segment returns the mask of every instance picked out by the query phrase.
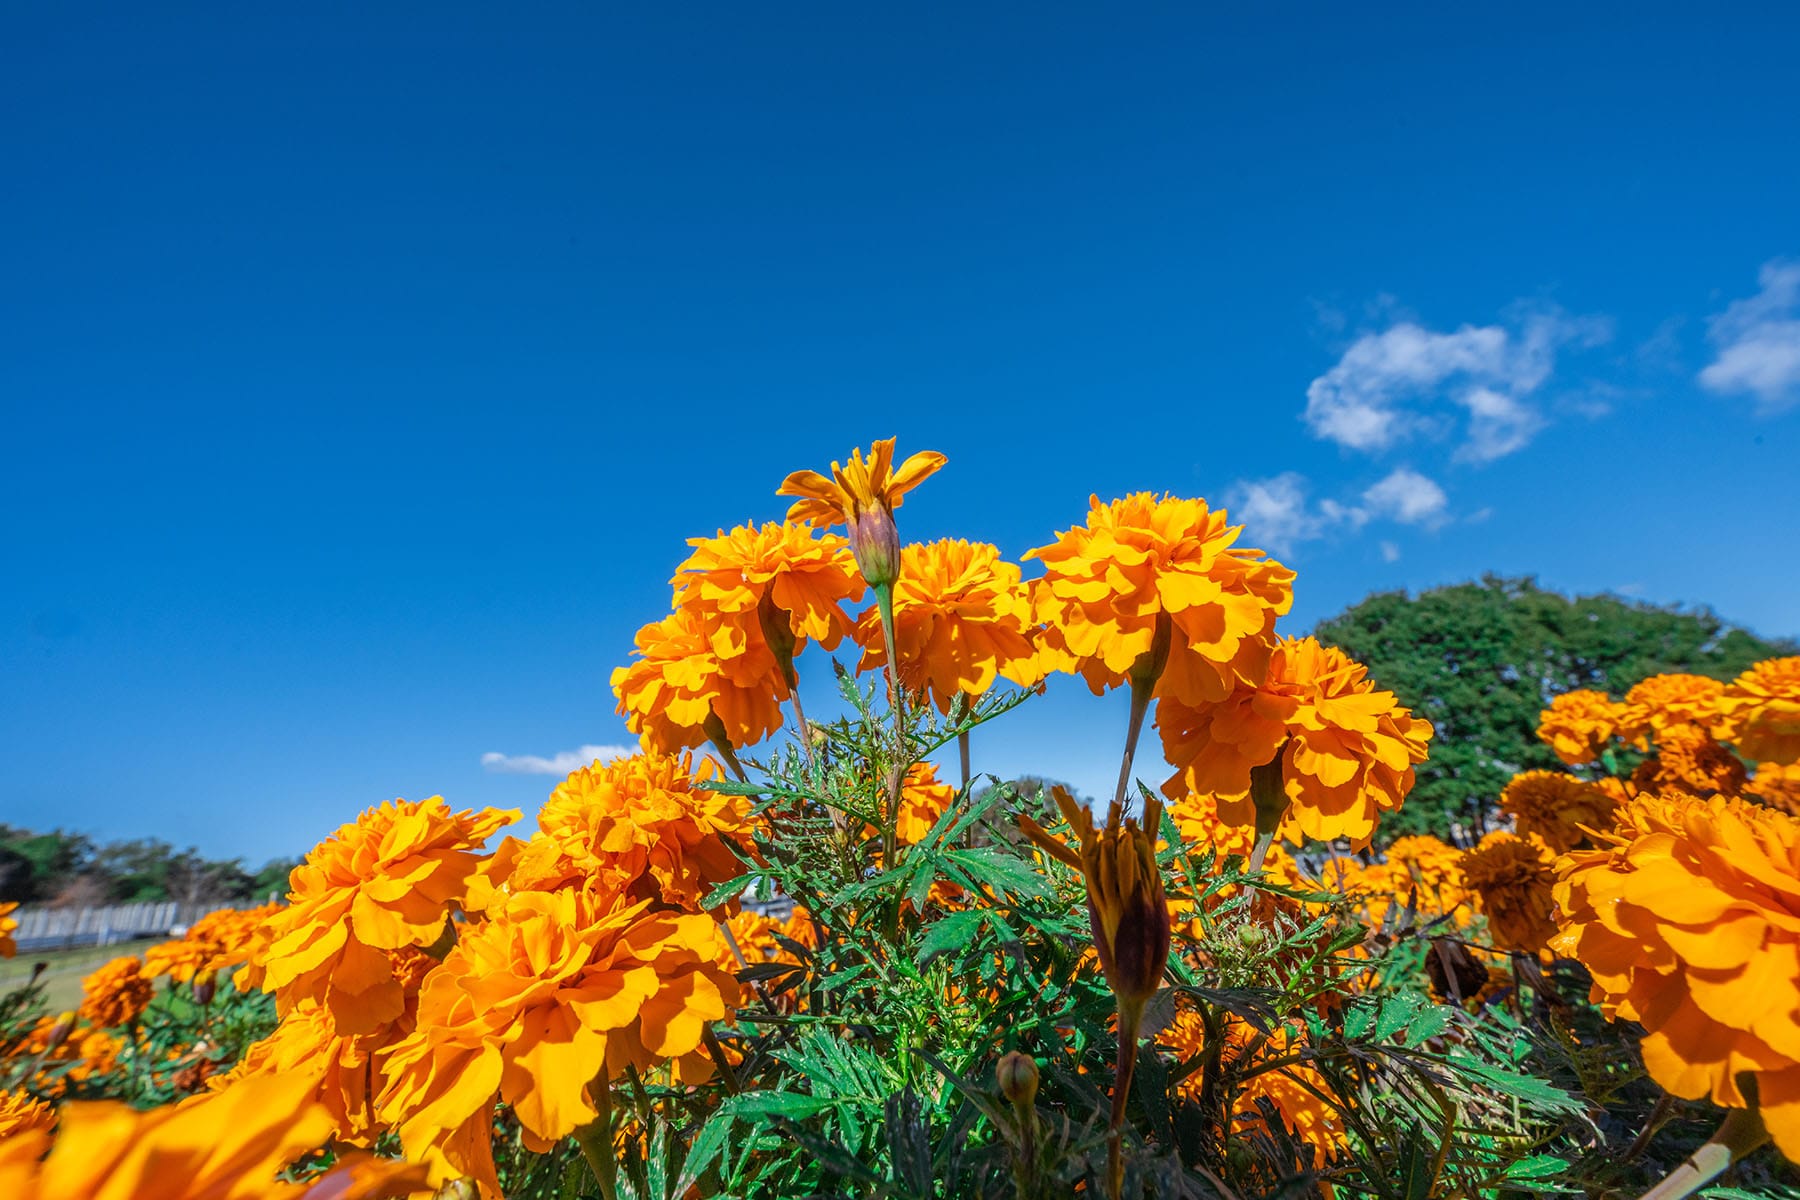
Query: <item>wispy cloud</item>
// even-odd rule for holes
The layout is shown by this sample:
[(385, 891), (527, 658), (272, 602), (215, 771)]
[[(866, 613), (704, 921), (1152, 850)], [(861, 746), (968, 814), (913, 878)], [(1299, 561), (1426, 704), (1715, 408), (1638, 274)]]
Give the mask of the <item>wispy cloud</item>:
[(1401, 556), (1401, 551), (1398, 545), (1391, 541), (1384, 540), (1379, 543), (1379, 548), (1383, 562), (1390, 563), (1398, 561)]
[(1524, 311), (1503, 325), (1463, 326), (1446, 334), (1403, 319), (1382, 331), (1363, 334), (1346, 349), (1337, 364), (1309, 384), (1304, 418), (1314, 435), (1356, 452), (1378, 453), (1416, 436), (1447, 438), (1457, 431), (1456, 406), (1468, 410), (1456, 458), (1481, 463), (1522, 449), (1546, 423), (1539, 409), (1525, 401), (1551, 376), (1559, 350), (1569, 345), (1594, 346), (1610, 338), (1610, 323), (1602, 318), (1573, 317), (1556, 310)]
[(629, 756), (633, 751), (626, 747), (614, 745), (583, 745), (574, 750), (559, 752), (549, 757), (533, 755), (509, 755), (498, 752), (486, 752), (481, 757), (481, 765), (490, 772), (504, 774), (566, 775), (597, 760), (606, 761)]
[(1717, 348), (1717, 357), (1698, 374), (1702, 386), (1719, 394), (1753, 394), (1762, 413), (1777, 413), (1800, 403), (1800, 262), (1765, 262), (1759, 273), (1760, 291), (1754, 296), (1733, 302), (1724, 311), (1708, 319), (1708, 336)]
[[(1339, 530), (1357, 531), (1374, 520), (1434, 529), (1449, 523), (1448, 496), (1436, 481), (1410, 468), (1400, 467), (1367, 488), (1352, 502), (1327, 498), (1312, 502), (1308, 478), (1295, 471), (1264, 479), (1240, 481), (1227, 493), (1227, 505), (1234, 520), (1242, 522), (1258, 543), (1278, 554), (1291, 554), (1295, 546)], [(1384, 557), (1392, 543), (1383, 542)], [(1387, 562), (1398, 558), (1397, 548)]]

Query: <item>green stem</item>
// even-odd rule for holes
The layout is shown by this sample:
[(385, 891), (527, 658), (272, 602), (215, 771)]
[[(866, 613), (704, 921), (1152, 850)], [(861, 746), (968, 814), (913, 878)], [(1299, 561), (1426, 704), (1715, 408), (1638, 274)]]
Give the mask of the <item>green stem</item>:
[(1730, 1109), (1713, 1137), (1653, 1188), (1642, 1195), (1639, 1200), (1679, 1200), (1692, 1194), (1740, 1159), (1766, 1142), (1769, 1136), (1757, 1110), (1751, 1109)]
[(617, 1200), (617, 1160), (613, 1150), (611, 1135), (612, 1113), (610, 1085), (601, 1077), (593, 1084), (597, 1114), (595, 1120), (577, 1129), (574, 1135), (600, 1190), (604, 1200)]
[(970, 733), (966, 730), (958, 734), (958, 743), (961, 773), (961, 781), (962, 789), (966, 792), (969, 787), (971, 778), (971, 758)]
[(1143, 1011), (1142, 1003), (1127, 1005), (1121, 1003), (1118, 1014), (1119, 1030), (1118, 1053), (1108, 1133), (1108, 1193), (1112, 1200), (1119, 1200), (1122, 1188), (1123, 1170), (1121, 1145), (1123, 1121), (1136, 1061)]
[(1136, 747), (1156, 681), (1152, 678), (1146, 681), (1133, 680), (1127, 735), (1114, 798), (1109, 813), (1109, 827), (1116, 826), (1123, 812), (1126, 793), (1132, 776), (1132, 766)]
[(721, 722), (716, 714), (709, 712), (702, 728), (712, 746), (738, 781), (747, 783), (747, 776), (737, 757)]
[(885, 868), (892, 869), (897, 846), (896, 828), (901, 791), (909, 764), (901, 760), (906, 759), (903, 704), (903, 694), (899, 680), (893, 609), (892, 583), (875, 586), (875, 590), (883, 632), (889, 700), (895, 740), (893, 766), (889, 781), (889, 802), (885, 815), (883, 832), (883, 863)]

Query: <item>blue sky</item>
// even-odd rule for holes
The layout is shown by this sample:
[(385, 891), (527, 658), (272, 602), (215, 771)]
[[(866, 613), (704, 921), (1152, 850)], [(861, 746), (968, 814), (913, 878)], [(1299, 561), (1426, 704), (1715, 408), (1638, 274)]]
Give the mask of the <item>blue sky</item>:
[[(532, 807), (556, 779), (482, 764), (626, 741), (606, 683), (637, 625), (661, 615), (684, 537), (779, 514), (778, 480), (885, 434), (951, 460), (902, 510), (905, 535), (983, 537), (1014, 556), (1082, 518), (1088, 495), (1163, 488), (1227, 503), (1300, 572), (1292, 632), (1373, 591), (1529, 571), (1555, 586), (1698, 604), (1767, 634), (1800, 634), (1800, 116), (1791, 91), (1800, 16), (1790, 5), (1689, 10), (1648, 6), (1248, 6), (1229, 14), (1049, 7), (694, 6), (665, 10), (426, 8), (47, 7), (9, 12), (0, 42), (0, 399), (7, 411), (0, 474), (0, 821), (164, 838), (250, 859), (303, 850), (363, 806), (398, 795)], [(977, 768), (1056, 775), (1098, 792), (1115, 769), (1123, 712), (1068, 680), (978, 740)]]

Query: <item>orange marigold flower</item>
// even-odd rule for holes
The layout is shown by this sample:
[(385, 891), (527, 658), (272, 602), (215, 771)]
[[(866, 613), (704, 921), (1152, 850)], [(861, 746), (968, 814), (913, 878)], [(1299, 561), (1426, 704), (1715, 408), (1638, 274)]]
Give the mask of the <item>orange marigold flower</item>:
[(790, 474), (775, 494), (799, 497), (787, 513), (787, 521), (806, 521), (824, 528), (841, 522), (847, 526), (854, 558), (867, 583), (876, 587), (891, 586), (901, 570), (900, 548), (892, 512), (903, 503), (902, 496), (945, 465), (947, 457), (935, 451), (918, 452), (906, 459), (896, 471), (892, 467), (895, 438), (875, 441), (866, 464), (859, 449), (853, 450), (847, 466), (833, 461), (831, 479), (809, 469)]
[(1800, 764), (1763, 763), (1758, 765), (1754, 778), (1746, 783), (1743, 792), (1792, 815), (1800, 815)]
[(1800, 761), (1800, 655), (1759, 662), (1730, 684), (1719, 702), (1725, 734), (1744, 756), (1757, 761), (1785, 763)]
[(1720, 794), (1734, 796), (1742, 791), (1747, 779), (1747, 770), (1739, 759), (1704, 730), (1690, 725), (1675, 725), (1667, 728), (1658, 735), (1655, 754), (1640, 764), (1632, 773), (1631, 784), (1639, 791), (1673, 791), (1701, 795)]
[[(1294, 1057), (1304, 1044), (1304, 1029), (1296, 1024), (1281, 1024), (1265, 1035), (1239, 1017), (1222, 1013), (1225, 1045), (1219, 1062), (1228, 1077), (1241, 1081), (1232, 1099), (1232, 1131), (1239, 1136), (1267, 1133), (1264, 1102), (1272, 1105), (1285, 1129), (1317, 1152), (1319, 1162), (1335, 1158), (1346, 1144), (1341, 1116), (1320, 1094), (1329, 1092), (1327, 1083), (1315, 1069), (1298, 1062), (1259, 1071), (1260, 1065)], [(1200, 1014), (1184, 1004), (1156, 1037), (1157, 1044), (1171, 1052), (1178, 1064), (1192, 1063), (1206, 1052), (1206, 1027)], [(1188, 1100), (1199, 1101), (1207, 1072), (1196, 1069), (1183, 1075), (1176, 1092)]]
[(1538, 953), (1555, 933), (1553, 891), (1555, 876), (1552, 857), (1543, 843), (1506, 832), (1493, 832), (1465, 854), (1462, 863), (1465, 887), (1477, 897), (1482, 912), (1487, 918), (1491, 942), (1497, 949)]
[(25, 1092), (0, 1089), (0, 1142), (12, 1137), (37, 1131), (49, 1132), (56, 1124), (56, 1111), (53, 1106)]
[(1045, 627), (1040, 639), (1043, 667), (1081, 674), (1095, 695), (1126, 682), (1140, 660), (1150, 664), (1168, 647), (1154, 694), (1193, 705), (1224, 700), (1238, 684), (1253, 684), (1263, 679), (1274, 644), (1274, 623), (1291, 605), (1294, 573), (1257, 550), (1234, 546), (1242, 527), (1228, 525), (1224, 510), (1211, 510), (1203, 500), (1139, 493), (1104, 505), (1094, 496), (1086, 524), (1060, 533), (1055, 543), (1029, 551), (1024, 557), (1041, 559), (1047, 572), (1035, 585), (1035, 616)]
[(1414, 764), (1424, 761), (1433, 728), (1367, 679), (1366, 669), (1337, 650), (1309, 638), (1280, 640), (1261, 683), (1239, 687), (1222, 703), (1192, 706), (1171, 696), (1162, 699), (1156, 720), (1167, 759), (1178, 769), (1162, 788), (1170, 796), (1189, 791), (1216, 794), (1227, 821), (1251, 826), (1256, 818), (1250, 794), (1252, 770), (1280, 756), (1288, 807), (1281, 833), (1293, 841), (1348, 838), (1359, 848), (1368, 844), (1382, 813), (1398, 808), (1414, 781)]
[(1725, 686), (1722, 682), (1705, 676), (1682, 673), (1665, 673), (1646, 678), (1631, 688), (1623, 699), (1624, 712), (1619, 735), (1628, 741), (1657, 736), (1672, 728), (1687, 726), (1710, 731), (1719, 721), (1719, 705)]
[[(1021, 582), (1020, 568), (1001, 559), (996, 546), (957, 539), (904, 546), (901, 557), (902, 569), (893, 591), (894, 634), (902, 684), (910, 691), (922, 692), (945, 714), (957, 696), (979, 697), (1002, 677), (1022, 687), (1032, 687), (1043, 678), (1034, 643), (1035, 628), (1030, 590)], [(861, 615), (854, 635), (864, 651), (859, 669), (866, 671), (885, 667), (886, 654), (878, 607), (871, 607)]]
[(1537, 836), (1556, 853), (1563, 853), (1587, 841), (1589, 834), (1583, 829), (1604, 830), (1611, 827), (1617, 803), (1614, 798), (1592, 784), (1560, 772), (1538, 770), (1518, 774), (1505, 786), (1500, 799), (1500, 808), (1513, 816), (1516, 830), (1522, 836)]
[(701, 612), (679, 607), (671, 615), (638, 630), (633, 663), (614, 669), (610, 681), (619, 714), (646, 749), (666, 753), (701, 746), (716, 736), (739, 748), (756, 744), (783, 727), (780, 702), (788, 693), (779, 665), (763, 638), (736, 645), (737, 654), (729, 672), (719, 657)]
[(0, 958), (10, 958), (16, 956), (17, 948), (14, 935), (18, 927), (18, 920), (11, 915), (19, 906), (18, 902), (0, 903)]
[(421, 1157), (429, 1150), (498, 1192), (482, 1131), (491, 1128), (494, 1099), (507, 1101), (525, 1129), (527, 1146), (539, 1153), (597, 1116), (589, 1084), (603, 1087), (629, 1064), (643, 1070), (666, 1060), (689, 1082), (707, 1078), (712, 1064), (699, 1047), (709, 1023), (724, 1018), (738, 1001), (737, 983), (717, 962), (718, 926), (709, 916), (650, 910), (645, 902), (627, 905), (593, 891), (517, 892), (465, 933), (423, 984), (415, 1030), (392, 1051), (378, 1111), (398, 1129), (410, 1156)]
[(507, 882), (512, 889), (546, 891), (581, 883), (630, 897), (694, 911), (711, 889), (741, 874), (744, 865), (731, 846), (735, 841), (748, 845), (748, 799), (707, 789), (704, 784), (719, 774), (710, 757), (696, 764), (685, 750), (678, 755), (640, 754), (579, 768), (558, 785), (537, 815), (539, 833), (517, 851)]
[(133, 955), (113, 959), (82, 979), (83, 997), (78, 1014), (97, 1027), (114, 1027), (126, 1025), (138, 1018), (154, 997), (154, 983), (143, 975), (141, 960)]
[(518, 810), (453, 811), (440, 796), (417, 802), (399, 800), (369, 809), (312, 850), (290, 876), (290, 902), (259, 926), (257, 950), (246, 983), (275, 993), (283, 1015), (305, 997), (325, 1003), (345, 1035), (366, 1032), (398, 1017), (404, 1006), (403, 989), (386, 952), (434, 944), (443, 934), (453, 906), (461, 904), (482, 858), (482, 846), (499, 828), (519, 818)]
[(364, 1156), (341, 1156), (327, 1175), (308, 1183), (283, 1182), (277, 1175), (299, 1158), (320, 1148), (330, 1134), (329, 1118), (305, 1099), (304, 1081), (271, 1076), (184, 1103), (141, 1111), (110, 1101), (65, 1104), (53, 1144), (48, 1132), (37, 1130), (0, 1141), (0, 1195), (46, 1200), (363, 1200), (410, 1195), (428, 1190), (423, 1168)]
[(761, 657), (746, 654), (749, 644), (765, 642), (779, 663), (788, 664), (809, 640), (833, 650), (852, 626), (841, 605), (860, 599), (866, 587), (856, 571), (845, 538), (802, 524), (770, 522), (759, 527), (739, 526), (710, 538), (688, 539), (694, 553), (680, 565), (673, 579), (675, 605), (702, 614), (716, 656), (726, 674), (746, 687), (760, 682)]
[(1784, 813), (1726, 798), (1645, 795), (1627, 805), (1617, 830), (1598, 848), (1564, 857), (1556, 890), (1562, 928), (1550, 944), (1555, 953), (1581, 961), (1593, 975), (1593, 998), (1608, 1015), (1643, 1024), (1642, 1056), (1650, 1075), (1671, 1094), (1688, 1099), (1708, 1096), (1718, 1105), (1743, 1109), (1749, 1102), (1739, 1078), (1753, 1074), (1763, 1122), (1783, 1155), (1800, 1162), (1800, 919), (1800, 822)]
[(166, 976), (180, 983), (187, 983), (205, 972), (221, 973), (248, 962), (256, 944), (256, 932), (262, 924), (280, 910), (280, 905), (272, 904), (244, 910), (221, 909), (198, 918), (182, 938), (150, 947), (144, 954), (144, 975), (153, 978)]
[(959, 789), (938, 779), (935, 763), (919, 762), (910, 769), (903, 783), (896, 821), (896, 835), (901, 844), (912, 845), (923, 839), (956, 800)]
[(1581, 765), (1597, 760), (1612, 739), (1619, 734), (1628, 717), (1626, 707), (1593, 689), (1581, 689), (1557, 695), (1540, 716), (1537, 734), (1567, 765)]
[[(1167, 811), (1175, 824), (1190, 855), (1202, 856), (1210, 849), (1220, 862), (1227, 856), (1235, 856), (1247, 862), (1254, 848), (1255, 836), (1253, 829), (1226, 819), (1217, 797), (1210, 794), (1188, 792), (1171, 799)], [(1264, 860), (1262, 874), (1281, 886), (1299, 887), (1304, 883), (1295, 862), (1281, 847), (1271, 847)], [(1226, 899), (1237, 893), (1234, 887), (1214, 893), (1218, 899)]]

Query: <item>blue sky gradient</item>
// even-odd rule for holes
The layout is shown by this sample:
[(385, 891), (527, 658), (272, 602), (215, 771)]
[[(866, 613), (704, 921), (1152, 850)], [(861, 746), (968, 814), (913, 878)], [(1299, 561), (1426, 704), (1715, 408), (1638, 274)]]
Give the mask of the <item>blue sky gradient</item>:
[[(0, 43), (0, 391), (8, 430), (0, 466), (0, 821), (170, 840), (252, 859), (302, 851), (365, 805), (398, 795), (533, 807), (556, 778), (492, 769), (483, 754), (543, 757), (627, 740), (606, 684), (638, 625), (663, 614), (685, 537), (780, 514), (779, 479), (887, 434), (951, 460), (902, 510), (904, 535), (982, 537), (1015, 556), (1082, 518), (1088, 495), (1162, 488), (1224, 502), (1300, 573), (1291, 633), (1376, 590), (1527, 572), (1557, 587), (1704, 605), (1768, 635), (1800, 634), (1800, 114), (1792, 95), (1800, 10), (1776, 5), (1693, 10), (1624, 4), (1468, 9), (1300, 5), (1104, 14), (1070, 5), (853, 11), (840, 6), (492, 9), (39, 8), (8, 13)], [(1067, 679), (977, 741), (978, 769), (1051, 774), (1098, 792), (1114, 770), (1124, 712)]]

